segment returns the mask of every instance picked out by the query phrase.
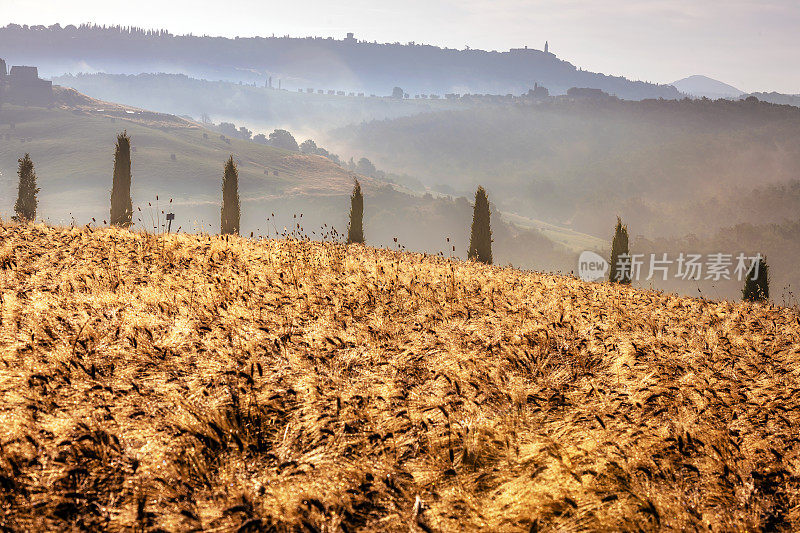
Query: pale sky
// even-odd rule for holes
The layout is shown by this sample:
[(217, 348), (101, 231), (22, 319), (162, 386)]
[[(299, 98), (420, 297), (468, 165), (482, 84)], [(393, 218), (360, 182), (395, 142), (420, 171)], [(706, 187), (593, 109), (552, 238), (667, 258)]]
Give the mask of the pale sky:
[(555, 55), (587, 70), (666, 84), (693, 74), (704, 74), (746, 91), (774, 91), (800, 94), (800, 0), (732, 1), (704, 0), (548, 0), (351, 0), (346, 2), (331, 0), (230, 0), (222, 1), (173, 0), (138, 0), (134, 2), (87, 0), (0, 0), (0, 24), (77, 24), (85, 22), (164, 28), (172, 32), (232, 36), (276, 35), (342, 37), (351, 30), (360, 39), (382, 42), (416, 42), (462, 49), (466, 47), (500, 51), (525, 46), (541, 49), (547, 39)]

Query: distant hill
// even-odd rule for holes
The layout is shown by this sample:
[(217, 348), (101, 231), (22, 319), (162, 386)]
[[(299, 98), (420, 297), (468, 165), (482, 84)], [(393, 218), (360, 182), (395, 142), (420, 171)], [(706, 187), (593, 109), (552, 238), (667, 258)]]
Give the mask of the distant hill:
[(254, 130), (290, 129), (297, 136), (314, 137), (316, 132), (372, 120), (395, 118), (425, 112), (464, 108), (470, 105), (462, 99), (402, 99), (302, 93), (223, 81), (209, 81), (192, 78), (182, 74), (147, 74), (129, 75), (96, 73), (53, 77), (54, 82), (100, 99), (127, 103), (140, 107), (180, 115), (188, 115), (199, 118), (207, 114), (214, 122), (229, 121), (245, 125)]
[[(499, 209), (608, 239), (618, 214), (622, 216), (634, 236), (681, 238), (689, 233), (708, 240), (715, 232), (741, 224), (781, 224), (797, 221), (800, 214), (800, 189), (789, 185), (800, 177), (800, 109), (761, 102), (721, 100), (651, 100), (636, 102), (612, 100), (574, 101), (563, 99), (529, 105), (482, 106), (464, 110), (422, 114), (390, 120), (375, 121), (334, 131), (323, 143), (338, 153), (346, 153), (351, 146), (380, 167), (410, 174), (429, 185), (442, 183), (465, 195), (479, 183), (488, 189)], [(776, 282), (800, 284), (800, 268), (791, 270), (777, 269), (773, 272)], [(797, 264), (788, 246), (770, 246), (773, 260)], [(757, 252), (761, 242), (750, 238), (729, 253), (741, 251)], [(734, 297), (739, 287), (724, 295)]]
[(672, 85), (682, 92), (697, 97), (705, 97), (713, 99), (722, 98), (736, 98), (746, 93), (732, 86), (717, 80), (701, 75), (695, 75), (673, 82)]
[(570, 224), (577, 230), (602, 237), (618, 213), (628, 213), (644, 234), (675, 235), (711, 231), (740, 222), (782, 222), (787, 215), (796, 216), (798, 204), (756, 213), (747, 207), (729, 215), (739, 217), (736, 221), (705, 217), (709, 208), (675, 217), (665, 212), (714, 198), (765, 185), (784, 183), (800, 178), (800, 147), (795, 141), (800, 133), (800, 108), (745, 101), (563, 101), (488, 107), (430, 113), (357, 125), (332, 132), (323, 142), (339, 154), (355, 148), (380, 168), (411, 174), (429, 185), (443, 183), (461, 192), (480, 184), (489, 187), (499, 208), (558, 224)]
[(526, 92), (537, 82), (556, 94), (563, 94), (571, 87), (592, 87), (624, 99), (679, 98), (679, 91), (673, 87), (629, 80), (625, 78), (584, 71), (550, 53), (532, 49), (517, 49), (504, 52), (447, 49), (412, 43), (379, 44), (354, 39), (268, 37), (242, 38), (201, 37), (114, 27), (74, 26), (29, 27), (12, 24), (0, 29), (0, 48), (12, 63), (25, 62), (38, 65), (45, 74), (96, 72), (135, 74), (146, 72), (164, 72), (183, 73), (201, 79), (239, 81), (265, 85), (271, 77), (273, 85), (288, 89), (342, 90), (389, 95), (395, 86), (402, 87), (408, 94), (483, 93), (501, 94)]
[(746, 96), (754, 96), (762, 101), (783, 105), (791, 105), (796, 107), (800, 107), (800, 94), (785, 94), (774, 92), (767, 93), (765, 92), (754, 92)]

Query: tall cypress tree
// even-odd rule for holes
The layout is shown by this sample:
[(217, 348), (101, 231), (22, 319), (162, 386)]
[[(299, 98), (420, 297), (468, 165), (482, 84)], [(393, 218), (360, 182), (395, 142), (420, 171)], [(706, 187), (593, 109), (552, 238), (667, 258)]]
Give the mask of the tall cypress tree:
[(132, 202), (130, 194), (131, 184), (131, 168), (130, 141), (132, 141), (125, 130), (123, 133), (118, 135), (115, 151), (113, 183), (112, 185), (110, 219), (111, 224), (124, 227), (130, 227), (132, 220)]
[(363, 196), (359, 182), (356, 178), (353, 191), (351, 197), (350, 224), (349, 222), (347, 244), (358, 243), (362, 244), (365, 242), (363, 230), (363, 207), (364, 209)]
[(238, 192), (238, 171), (232, 155), (225, 164), (222, 186), (221, 230), (221, 234), (238, 234), (240, 230), (240, 200)]
[(769, 300), (769, 268), (766, 262), (766, 258), (759, 256), (758, 263), (754, 262), (746, 277), (742, 293), (744, 301), (757, 302)]
[(617, 217), (617, 223), (612, 243), (611, 262), (609, 276), (610, 281), (628, 285), (631, 283), (631, 268), (630, 263), (623, 265), (618, 264), (620, 256), (624, 255), (629, 257), (629, 240), (627, 226), (622, 224), (620, 217)]
[(18, 190), (18, 196), (14, 207), (16, 214), (15, 219), (21, 222), (35, 220), (38, 203), (37, 194), (40, 190), (37, 186), (33, 162), (27, 152), (24, 157), (18, 160), (19, 165), (18, 172), (19, 179)]
[(485, 189), (480, 185), (476, 192), (468, 258), (473, 259), (488, 264), (492, 264), (492, 251), (491, 247), (492, 239), (492, 235), (490, 225), (490, 208), (488, 198)]

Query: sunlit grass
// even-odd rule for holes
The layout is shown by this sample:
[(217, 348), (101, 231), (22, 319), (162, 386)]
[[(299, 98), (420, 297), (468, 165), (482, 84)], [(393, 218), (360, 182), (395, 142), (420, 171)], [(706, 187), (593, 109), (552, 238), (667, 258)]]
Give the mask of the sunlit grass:
[(325, 242), (135, 233), (114, 229), (62, 228), (0, 224), (0, 400), (0, 496), (3, 525), (17, 530), (86, 528), (192, 530), (421, 530), (623, 530), (680, 529), (751, 530), (798, 527), (798, 319), (796, 311), (770, 306), (711, 302), (429, 256), (339, 244), (335, 235), (323, 234)]

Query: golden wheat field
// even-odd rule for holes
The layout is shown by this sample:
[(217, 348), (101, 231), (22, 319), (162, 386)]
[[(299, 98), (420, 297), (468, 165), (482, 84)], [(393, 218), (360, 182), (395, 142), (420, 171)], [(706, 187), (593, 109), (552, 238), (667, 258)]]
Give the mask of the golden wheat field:
[(112, 229), (62, 228), (0, 224), (0, 409), (0, 526), (7, 530), (278, 531), (381, 531), (788, 530), (800, 528), (800, 349), (797, 311), (765, 305), (718, 303), (421, 255), (303, 240), (254, 240), (203, 235), (151, 235)]

